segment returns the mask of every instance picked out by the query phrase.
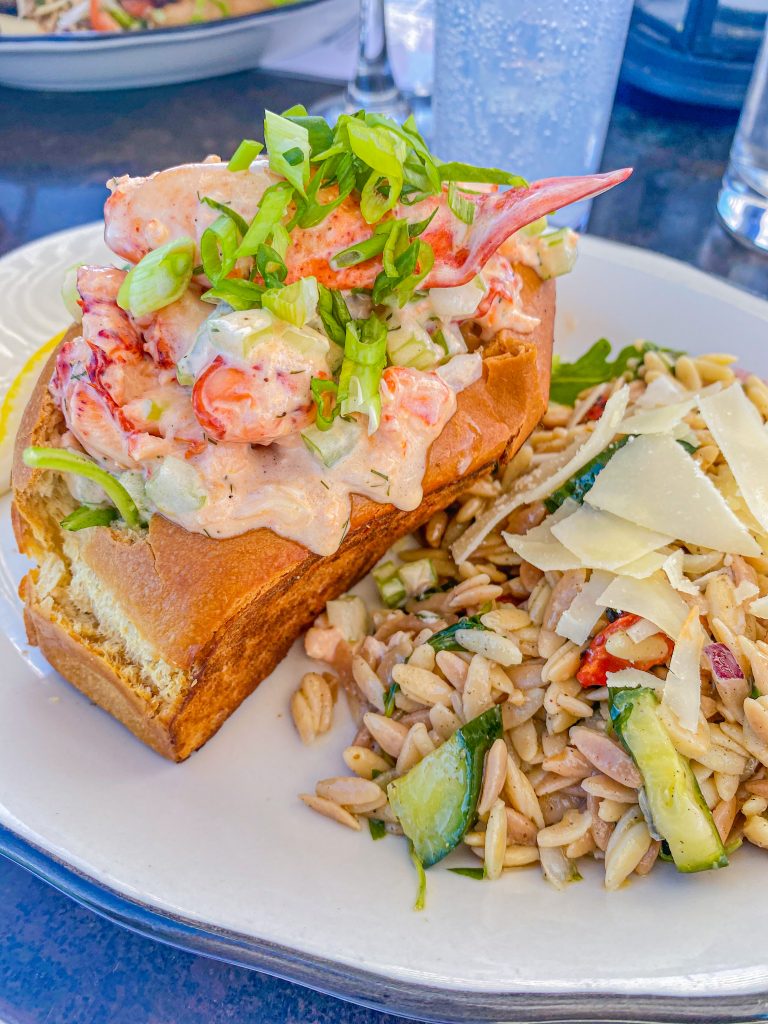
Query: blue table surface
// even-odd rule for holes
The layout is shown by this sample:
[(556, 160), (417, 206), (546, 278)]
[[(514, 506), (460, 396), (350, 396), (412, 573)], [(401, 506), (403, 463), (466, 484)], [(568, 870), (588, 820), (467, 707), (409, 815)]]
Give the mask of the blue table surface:
[[(11, 1024), (225, 1024), (382, 1024), (403, 1019), (359, 1008), (276, 979), (160, 945), (99, 918), (22, 869), (0, 858), (0, 1022)], [(43, 234), (99, 218), (104, 197), (104, 181), (114, 173), (143, 173), (212, 152), (229, 154), (243, 135), (256, 137), (265, 106), (280, 110), (298, 101), (309, 103), (328, 92), (329, 84), (253, 72), (184, 86), (101, 94), (30, 94), (0, 88), (0, 253)], [(589, 228), (593, 233), (656, 250), (684, 260), (758, 294), (768, 295), (768, 259), (735, 244), (715, 221), (714, 203), (734, 128), (734, 116), (661, 102), (621, 88), (613, 112), (603, 163), (606, 168), (634, 164), (636, 173), (626, 186), (596, 201)]]

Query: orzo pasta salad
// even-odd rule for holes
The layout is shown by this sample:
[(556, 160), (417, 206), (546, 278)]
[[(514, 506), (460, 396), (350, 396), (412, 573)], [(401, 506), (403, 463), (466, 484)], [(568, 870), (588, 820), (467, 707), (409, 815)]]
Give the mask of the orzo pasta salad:
[(639, 341), (610, 360), (610, 345), (602, 340), (574, 364), (556, 363), (548, 412), (525, 446), (497, 474), (475, 481), (456, 504), (432, 517), (415, 542), (373, 570), (382, 602), (371, 609), (357, 596), (333, 600), (306, 635), (306, 650), (331, 670), (307, 674), (292, 699), (293, 719), (305, 743), (330, 729), (336, 688), (346, 693), (358, 730), (341, 754), (346, 769), (301, 797), (310, 807), (352, 829), (406, 836), (418, 863), (428, 868), (459, 847), (478, 858), (475, 876), (495, 880), (506, 870), (536, 864), (556, 888), (578, 878), (581, 858), (602, 860), (609, 891), (669, 860), (682, 873), (724, 867), (743, 841), (768, 848), (768, 386), (735, 370), (728, 355), (692, 357)]

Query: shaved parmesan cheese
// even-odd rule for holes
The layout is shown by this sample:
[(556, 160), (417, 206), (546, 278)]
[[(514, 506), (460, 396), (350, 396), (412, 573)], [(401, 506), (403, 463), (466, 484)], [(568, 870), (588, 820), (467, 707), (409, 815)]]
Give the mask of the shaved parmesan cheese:
[(585, 505), (552, 528), (553, 535), (578, 557), (585, 566), (614, 570), (621, 566), (634, 561), (671, 542), (672, 537), (646, 529), (618, 516)]
[(698, 608), (692, 608), (689, 613), (677, 638), (663, 692), (662, 703), (675, 714), (682, 728), (696, 733), (699, 719), (701, 688), (700, 661), (705, 635), (700, 623)]
[(759, 588), (753, 583), (747, 580), (743, 580), (734, 590), (734, 598), (737, 604), (741, 604), (747, 600), (756, 596), (759, 592)]
[(560, 617), (555, 630), (557, 634), (579, 645), (583, 644), (588, 638), (594, 626), (606, 606), (601, 605), (596, 601), (612, 580), (611, 573), (595, 570), (576, 596), (569, 607)]
[(760, 548), (726, 503), (723, 497), (694, 461), (671, 436), (663, 434), (638, 436), (614, 454), (584, 498), (589, 505), (612, 513), (645, 527), (706, 548), (752, 556), (760, 554)]
[(666, 581), (660, 578), (646, 579), (634, 579), (618, 575), (600, 596), (598, 600), (601, 605), (632, 613), (648, 619), (673, 640), (677, 637), (688, 615), (688, 606)]
[(652, 552), (625, 565), (618, 567), (615, 571), (617, 575), (626, 576), (638, 579), (644, 579), (653, 575), (658, 572), (661, 568), (665, 559), (664, 555), (656, 552)]
[(452, 546), (452, 553), (457, 564), (466, 561), (492, 529), (518, 507), (547, 497), (598, 454), (612, 441), (626, 410), (629, 393), (629, 387), (624, 385), (608, 400), (602, 415), (588, 439), (577, 449), (569, 460), (555, 472), (546, 477), (544, 469), (521, 478), (511, 492), (501, 496), (488, 511), (479, 517)]
[(639, 407), (648, 409), (675, 403), (685, 398), (688, 392), (677, 380), (670, 375), (663, 375), (654, 379), (640, 396), (635, 404)]
[(537, 526), (528, 531), (524, 536), (503, 532), (502, 537), (511, 549), (523, 559), (542, 571), (561, 570), (581, 568), (581, 563), (577, 556), (564, 547), (552, 534), (552, 527), (571, 515), (578, 507), (577, 503), (569, 499), (554, 513)]
[(619, 432), (629, 434), (639, 434), (667, 432), (678, 426), (685, 416), (694, 408), (697, 403), (696, 397), (691, 397), (685, 401), (637, 412), (625, 419), (621, 425)]
[(703, 399), (700, 404), (701, 413), (708, 428), (729, 465), (748, 507), (763, 529), (768, 533), (768, 436), (764, 429), (760, 415), (746, 396), (740, 384), (736, 383), (717, 394)]
[(626, 633), (634, 643), (639, 643), (658, 633), (658, 626), (654, 623), (647, 619), (641, 618), (626, 629)]
[(675, 590), (693, 595), (699, 595), (699, 590), (695, 584), (686, 578), (683, 571), (684, 559), (684, 554), (682, 550), (678, 548), (671, 554), (665, 560), (662, 567), (670, 583)]
[(632, 667), (628, 667), (619, 671), (607, 674), (607, 686), (611, 688), (627, 688), (648, 687), (657, 690), (664, 688), (664, 681), (652, 674)]
[(750, 612), (754, 615), (761, 618), (768, 619), (768, 596), (753, 601), (749, 606)]

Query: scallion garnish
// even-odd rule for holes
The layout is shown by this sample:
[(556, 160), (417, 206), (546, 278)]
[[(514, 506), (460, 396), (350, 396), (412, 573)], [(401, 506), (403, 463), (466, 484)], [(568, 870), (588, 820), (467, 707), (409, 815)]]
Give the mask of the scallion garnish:
[(528, 183), (523, 177), (495, 168), (484, 168), (460, 162), (450, 162), (438, 164), (437, 168), (440, 180), (444, 182), (458, 181), (466, 184), (475, 183), (498, 184), (514, 187), (527, 187)]
[(263, 144), (257, 141), (248, 139), (244, 139), (238, 146), (227, 165), (228, 170), (236, 172), (249, 169), (253, 161), (264, 148)]
[(230, 216), (222, 213), (203, 233), (200, 240), (200, 250), (202, 263), (205, 275), (214, 284), (227, 277), (236, 264), (239, 236), (237, 225)]
[(116, 301), (119, 306), (138, 318), (171, 304), (183, 295), (191, 281), (196, 246), (190, 237), (181, 237), (151, 251), (127, 274), (120, 287)]
[(208, 196), (204, 196), (200, 198), (202, 202), (233, 220), (241, 236), (246, 235), (248, 228), (248, 224), (242, 216), (229, 206), (214, 199)]
[(452, 181), (449, 184), (447, 198), (449, 207), (456, 217), (465, 224), (470, 225), (473, 223), (475, 214), (475, 206), (471, 200), (459, 190), (456, 182)]
[(86, 506), (80, 506), (59, 522), (62, 528), (72, 532), (96, 526), (108, 525), (118, 516), (117, 509), (107, 507), (93, 508)]
[(94, 481), (102, 488), (117, 509), (121, 517), (129, 527), (137, 528), (140, 524), (140, 518), (137, 506), (126, 489), (117, 479), (85, 455), (64, 449), (49, 447), (30, 446), (24, 449), (23, 460), (28, 467), (36, 469), (78, 474)]
[(340, 372), (337, 399), (340, 414), (364, 413), (368, 418), (368, 433), (372, 435), (378, 427), (381, 411), (381, 400), (379, 388), (382, 373), (386, 364), (387, 354), (386, 350), (387, 334), (386, 325), (374, 313), (366, 320), (347, 323), (344, 356)]
[(281, 222), (287, 211), (293, 196), (293, 187), (287, 182), (279, 182), (268, 187), (262, 196), (259, 208), (240, 244), (237, 254), (238, 258), (255, 255), (260, 245), (266, 243), (277, 224)]
[(269, 165), (272, 170), (283, 177), (303, 196), (309, 183), (310, 173), (310, 146), (308, 129), (304, 126), (270, 111), (266, 111), (264, 125), (265, 140), (269, 151)]
[(262, 295), (262, 307), (271, 311), (275, 316), (296, 326), (301, 327), (316, 314), (318, 299), (318, 286), (315, 277), (302, 278), (288, 286), (270, 288)]

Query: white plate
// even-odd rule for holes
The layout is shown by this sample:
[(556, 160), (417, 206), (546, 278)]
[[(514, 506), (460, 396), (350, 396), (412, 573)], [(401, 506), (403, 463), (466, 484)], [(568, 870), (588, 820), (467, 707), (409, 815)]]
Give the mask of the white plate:
[(258, 67), (267, 55), (271, 60), (290, 57), (342, 32), (354, 21), (358, 0), (305, 0), (301, 4), (208, 23), (134, 32), (106, 33), (85, 32), (43, 36), (0, 36), (0, 83), (24, 89), (73, 91), (135, 88), (198, 80)]
[[(416, 880), (404, 843), (392, 838), (375, 843), (308, 812), (295, 796), (320, 778), (344, 771), (339, 751), (352, 735), (346, 713), (339, 711), (333, 732), (308, 750), (302, 747), (289, 721), (288, 695), (309, 664), (298, 646), (210, 743), (182, 766), (164, 762), (62, 681), (26, 643), (14, 587), (25, 566), (12, 544), (6, 498), (2, 510), (0, 617), (0, 774), (0, 846), (97, 909), (162, 938), (260, 967), (348, 997), (443, 1019), (562, 1019), (566, 1006), (574, 1019), (752, 1019), (768, 1007), (768, 934), (764, 926), (765, 853), (745, 848), (726, 871), (685, 877), (665, 865), (613, 895), (604, 893), (597, 868), (563, 894), (546, 886), (536, 869), (510, 872), (492, 886), (450, 874), (440, 865), (429, 872), (427, 909), (412, 911)], [(603, 334), (622, 344), (640, 336), (695, 351), (735, 350), (749, 367), (767, 373), (768, 305), (671, 260), (587, 237), (576, 273), (559, 284), (559, 351), (574, 352)], [(66, 323), (53, 283), (59, 269), (77, 260), (103, 258), (99, 227), (93, 226), (45, 239), (0, 260), (0, 290), (15, 299), (4, 307), (0, 362), (21, 361), (23, 347), (35, 345)], [(689, 996), (708, 996), (700, 1004), (676, 1001)]]

